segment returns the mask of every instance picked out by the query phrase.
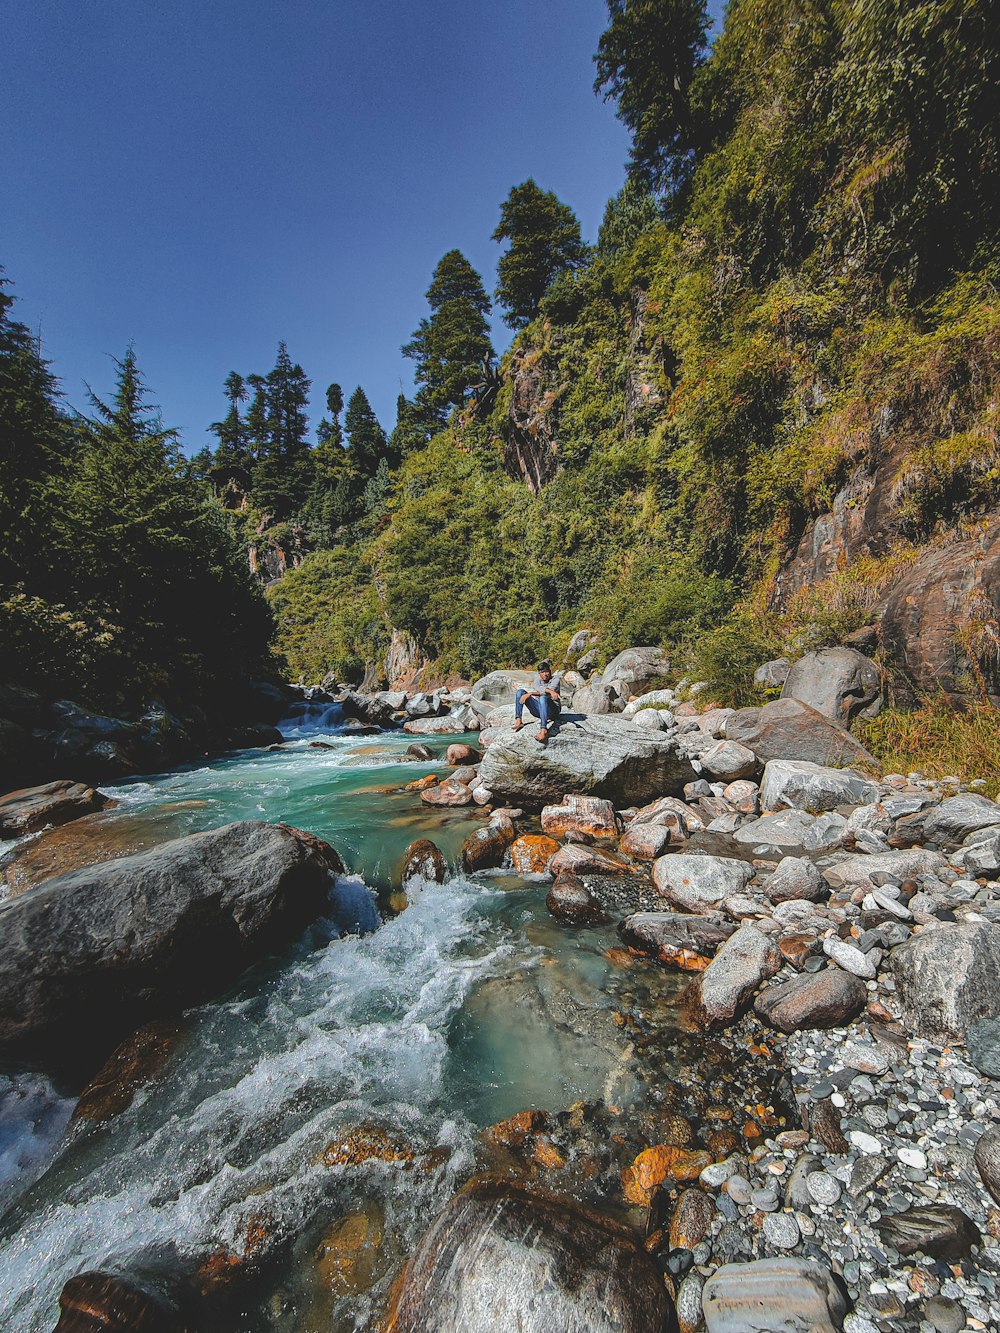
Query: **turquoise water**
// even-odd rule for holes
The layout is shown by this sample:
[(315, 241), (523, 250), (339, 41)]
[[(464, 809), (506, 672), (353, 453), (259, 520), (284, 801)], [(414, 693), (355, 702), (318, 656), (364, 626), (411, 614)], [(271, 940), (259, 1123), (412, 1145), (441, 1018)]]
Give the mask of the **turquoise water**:
[[(410, 736), (347, 736), (309, 726), (289, 729), (290, 743), (279, 751), (253, 751), (109, 789), (123, 813), (168, 820), (172, 836), (247, 818), (286, 822), (319, 834), (339, 849), (351, 873), (337, 892), (361, 904), (388, 903), (406, 843), (431, 836), (453, 866), (446, 884), (419, 886), (403, 911), (369, 934), (340, 937), (331, 921), (319, 922), (292, 953), (258, 967), (236, 992), (186, 1015), (183, 1041), (162, 1076), (106, 1127), (66, 1126), (73, 1102), (38, 1077), (0, 1080), (0, 1189), (6, 1171), (8, 1208), (0, 1224), (0, 1304), (10, 1333), (41, 1333), (55, 1325), (58, 1292), (70, 1275), (99, 1266), (157, 1264), (192, 1269), (214, 1254), (244, 1255), (251, 1234), (264, 1275), (246, 1297), (231, 1327), (249, 1333), (367, 1329), (394, 1273), (437, 1207), (481, 1165), (480, 1127), (528, 1106), (560, 1110), (581, 1099), (627, 1100), (630, 1090), (626, 1042), (609, 1018), (607, 949), (614, 932), (569, 930), (554, 923), (544, 908), (545, 886), (500, 873), (471, 877), (456, 872), (461, 844), (483, 816), (465, 811), (434, 811), (398, 788), (436, 767), (402, 760)], [(385, 1236), (369, 1284), (349, 1293), (332, 1289), (315, 1262), (316, 1236), (359, 1209), (378, 1217)], [(324, 1147), (357, 1126), (375, 1126), (419, 1157), (437, 1149), (425, 1170), (381, 1162), (324, 1165)], [(319, 738), (332, 749), (309, 748)]]

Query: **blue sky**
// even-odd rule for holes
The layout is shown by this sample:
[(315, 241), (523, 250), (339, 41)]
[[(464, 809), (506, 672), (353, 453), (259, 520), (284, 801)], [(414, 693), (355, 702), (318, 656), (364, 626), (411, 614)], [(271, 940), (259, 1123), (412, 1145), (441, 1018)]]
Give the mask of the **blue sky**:
[[(312, 379), (315, 426), (326, 384), (363, 385), (385, 426), (392, 427), (398, 391), (412, 388), (412, 366), (398, 352), (426, 311), (424, 295), (439, 257), (454, 246), (464, 251), (492, 289), (499, 247), (489, 239), (509, 188), (531, 176), (574, 208), (588, 240), (594, 238), (607, 200), (622, 184), (629, 142), (612, 109), (593, 94), (592, 56), (608, 18), (604, 0), (368, 0), (35, 0), (4, 0), (2, 19), (0, 262), (14, 285), (17, 316), (40, 332), (70, 405), (85, 407), (84, 379), (104, 395), (114, 379), (110, 355), (120, 355), (130, 339), (167, 423), (178, 427), (189, 452), (206, 442), (205, 427), (224, 412), (222, 385), (229, 370), (267, 372), (281, 338)], [(508, 340), (497, 319), (496, 346)]]

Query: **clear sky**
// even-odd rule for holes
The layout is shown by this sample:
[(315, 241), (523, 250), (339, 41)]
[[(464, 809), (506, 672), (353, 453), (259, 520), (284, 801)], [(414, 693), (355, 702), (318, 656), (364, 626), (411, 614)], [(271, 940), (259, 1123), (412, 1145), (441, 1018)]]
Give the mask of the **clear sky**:
[[(447, 249), (461, 248), (492, 290), (499, 247), (489, 239), (508, 189), (530, 176), (575, 208), (586, 239), (594, 239), (607, 200), (622, 185), (629, 141), (612, 108), (594, 95), (592, 57), (608, 17), (602, 0), (107, 0), (4, 0), (0, 8), (3, 77), (0, 81), (0, 261), (13, 285), (16, 317), (38, 330), (71, 406), (86, 407), (83, 380), (105, 395), (114, 381), (110, 355), (121, 355), (130, 339), (167, 424), (178, 426), (188, 452), (206, 443), (205, 427), (224, 413), (223, 382), (229, 370), (267, 372), (281, 338), (314, 382), (312, 425), (318, 421), (325, 385), (337, 380), (348, 394), (361, 382), (386, 428), (394, 423), (396, 395), (412, 388), (412, 366), (398, 352), (427, 310), (424, 296), (436, 263)], [(494, 342), (501, 348), (508, 338), (497, 319)]]

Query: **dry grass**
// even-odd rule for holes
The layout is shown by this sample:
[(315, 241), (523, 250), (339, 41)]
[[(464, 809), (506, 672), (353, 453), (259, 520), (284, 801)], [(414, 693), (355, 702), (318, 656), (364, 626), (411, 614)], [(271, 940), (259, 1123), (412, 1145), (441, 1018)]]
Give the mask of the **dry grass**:
[(988, 792), (995, 796), (1000, 792), (1000, 710), (988, 703), (958, 707), (942, 695), (924, 700), (919, 708), (908, 711), (888, 708), (872, 721), (857, 727), (858, 737), (875, 755), (884, 771), (907, 773), (918, 769), (932, 779), (953, 775), (965, 782), (985, 778)]

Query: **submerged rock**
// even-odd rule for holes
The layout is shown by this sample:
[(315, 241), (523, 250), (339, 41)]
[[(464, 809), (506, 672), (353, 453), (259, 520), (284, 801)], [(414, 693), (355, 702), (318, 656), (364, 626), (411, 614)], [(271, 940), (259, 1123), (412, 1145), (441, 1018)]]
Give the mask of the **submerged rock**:
[(140, 1020), (196, 1002), (231, 985), (246, 967), (294, 936), (327, 909), (331, 871), (344, 869), (335, 851), (313, 835), (283, 825), (243, 822), (172, 841), (145, 853), (74, 871), (0, 904), (0, 1058), (43, 1067), (82, 1063), (104, 1053)]
[(689, 760), (680, 754), (676, 741), (668, 735), (643, 729), (623, 719), (565, 714), (545, 745), (538, 744), (533, 728), (526, 727), (519, 733), (501, 732), (492, 740), (480, 770), (480, 781), (500, 799), (519, 804), (536, 805), (561, 800), (566, 793), (600, 796), (620, 806), (642, 804), (664, 794), (679, 794), (685, 784), (697, 776)]
[(83, 783), (61, 780), (35, 787), (16, 790), (0, 797), (0, 839), (18, 838), (50, 826), (61, 825), (85, 815), (98, 811), (112, 804), (109, 798)]
[(546, 898), (546, 905), (552, 915), (570, 925), (595, 924), (606, 920), (605, 911), (600, 901), (577, 875), (564, 871), (557, 876)]
[(828, 1267), (814, 1260), (798, 1258), (772, 1258), (744, 1264), (726, 1264), (709, 1278), (703, 1291), (703, 1310), (708, 1333), (809, 1333), (833, 1333), (841, 1327), (848, 1308), (846, 1302)]
[(704, 970), (720, 945), (736, 931), (734, 923), (713, 917), (666, 912), (642, 912), (628, 916), (618, 929), (624, 943), (633, 951), (655, 958), (664, 965), (686, 971)]
[(179, 1023), (167, 1020), (154, 1022), (141, 1027), (117, 1048), (81, 1093), (71, 1118), (97, 1122), (107, 1121), (130, 1106), (138, 1090), (158, 1076), (179, 1043), (183, 1029)]
[(474, 1180), (447, 1204), (420, 1241), (402, 1276), (387, 1322), (387, 1333), (468, 1333), (472, 1330), (513, 1329), (526, 1333), (662, 1333), (675, 1328), (673, 1308), (658, 1271), (633, 1232), (566, 1197), (487, 1177)]
[(110, 1272), (92, 1271), (76, 1275), (65, 1284), (59, 1298), (60, 1316), (53, 1333), (187, 1333), (189, 1325), (179, 1309), (169, 1297), (139, 1279)]

